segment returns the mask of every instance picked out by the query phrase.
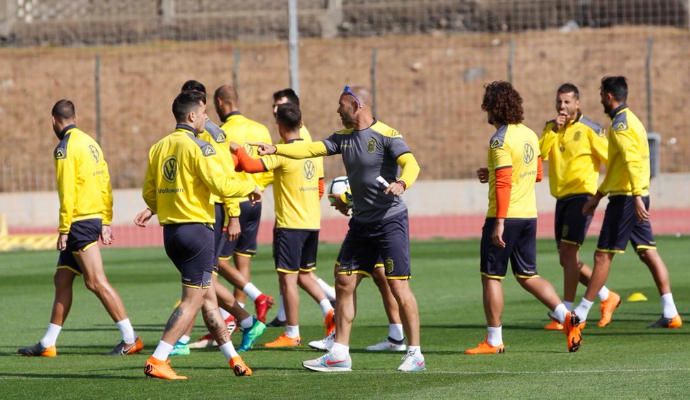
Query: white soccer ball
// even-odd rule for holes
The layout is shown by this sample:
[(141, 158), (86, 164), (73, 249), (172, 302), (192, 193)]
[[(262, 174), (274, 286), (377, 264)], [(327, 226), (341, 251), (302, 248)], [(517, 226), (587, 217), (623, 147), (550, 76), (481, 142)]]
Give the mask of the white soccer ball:
[(349, 182), (347, 176), (340, 176), (333, 179), (329, 185), (328, 190), (328, 195), (336, 195), (336, 196), (344, 194), (350, 195), (351, 193)]

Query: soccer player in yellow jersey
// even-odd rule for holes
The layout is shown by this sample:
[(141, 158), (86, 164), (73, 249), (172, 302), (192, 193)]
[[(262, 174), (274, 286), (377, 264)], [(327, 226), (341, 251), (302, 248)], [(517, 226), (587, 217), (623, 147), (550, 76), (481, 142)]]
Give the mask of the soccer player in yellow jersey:
[[(409, 283), (411, 272), (409, 249), (409, 220), (406, 206), (400, 197), (416, 180), (420, 169), (415, 158), (399, 132), (374, 118), (371, 108), (371, 93), (361, 86), (352, 87), (346, 86), (340, 94), (337, 111), (346, 129), (337, 132), (319, 142), (280, 144), (276, 146), (265, 143), (256, 143), (261, 155), (276, 154), (299, 159), (340, 154), (347, 171), (352, 194), (352, 215), (348, 232), (341, 248), (336, 269), (336, 338), (328, 353), (316, 359), (304, 361), (303, 366), (308, 369), (323, 372), (351, 371), (352, 362), (349, 352), (349, 342), (352, 325), (355, 315), (355, 298), (356, 288), (365, 274), (370, 274), (379, 258), (384, 260), (385, 270), (392, 292), (400, 307), (404, 328), (409, 343), (408, 350), (397, 370), (408, 372), (425, 370), (425, 360), (420, 348), (419, 314), (416, 300)], [(402, 169), (398, 177), (398, 167)]]
[[(320, 198), (323, 193), (323, 159), (319, 157), (297, 160), (275, 155), (262, 157), (258, 160), (251, 158), (242, 147), (233, 143), (233, 148), (236, 152), (240, 169), (249, 172), (274, 171), (275, 223), (273, 245), (274, 264), (278, 275), (281, 293), (285, 302), (286, 323), (285, 332), (275, 340), (264, 345), (269, 348), (298, 346), (302, 343), (299, 328), (299, 294), (297, 288), (298, 284), (308, 292), (321, 307), (327, 331), (335, 330), (334, 311), (332, 305), (312, 274), (316, 266), (320, 220)], [(281, 139), (285, 144), (300, 141), (301, 112), (296, 104), (287, 103), (277, 107), (276, 120)]]
[[(243, 329), (242, 336), (242, 343), (238, 351), (247, 351), (265, 330), (265, 325), (261, 320), (263, 315), (258, 313), (258, 306), (256, 319), (238, 305), (232, 293), (218, 281), (218, 272), (214, 271), (212, 278), (220, 308), (221, 314), (232, 332), (237, 324)], [(215, 195), (211, 195), (210, 202), (215, 206), (214, 240), (215, 259), (219, 261), (219, 255), (228, 239), (236, 240), (239, 230), (235, 233), (231, 232), (234, 221), (239, 229), (239, 198), (228, 198), (222, 199)], [(226, 176), (235, 176), (235, 165), (224, 132), (207, 117), (204, 127), (204, 131), (197, 136), (212, 146), (218, 155), (223, 167), (223, 171)], [(214, 347), (215, 343), (210, 332), (190, 345), (189, 341), (193, 326), (193, 321), (186, 331), (175, 344), (170, 356), (190, 355), (190, 348)], [(194, 80), (188, 80), (183, 85), (180, 91), (195, 90), (203, 93), (206, 103), (206, 88), (201, 82)], [(253, 284), (244, 282), (245, 278), (235, 268), (229, 268), (241, 282), (243, 289)], [(260, 296), (267, 297), (254, 287)], [(229, 215), (229, 223), (226, 222), (226, 215)], [(265, 320), (265, 313), (266, 309), (263, 314)]]
[(586, 319), (595, 296), (607, 279), (611, 263), (615, 254), (624, 252), (629, 240), (632, 244), (639, 257), (649, 268), (661, 297), (662, 309), (662, 317), (650, 326), (660, 328), (681, 328), (682, 320), (673, 300), (668, 269), (657, 251), (650, 221), (649, 210), (650, 161), (647, 134), (643, 125), (626, 104), (628, 92), (627, 80), (622, 75), (602, 78), (600, 90), (601, 102), (605, 111), (612, 120), (609, 130), (608, 165), (606, 177), (595, 194), (583, 207), (583, 214), (592, 214), (601, 199), (608, 194), (609, 198), (594, 258), (594, 267), (591, 279), (584, 297), (574, 311), (582, 321)]
[[(591, 221), (591, 215), (582, 215), (583, 204), (596, 193), (600, 167), (607, 162), (607, 139), (604, 131), (600, 126), (583, 115), (580, 110), (579, 89), (571, 83), (564, 83), (556, 91), (556, 118), (546, 123), (539, 144), (543, 160), (548, 161), (550, 193), (557, 199), (555, 211), (555, 237), (560, 259), (560, 263), (564, 270), (564, 289), (563, 300), (567, 308), (572, 311), (576, 293), (578, 281), (587, 287), (591, 276), (591, 269), (579, 259), (579, 249), (585, 239), (587, 230)], [(620, 296), (604, 286), (598, 293), (601, 303), (601, 319), (598, 326), (607, 326), (613, 311), (620, 303)], [(563, 326), (554, 320), (544, 328), (552, 330), (562, 330)]]
[(207, 118), (203, 92), (188, 91), (178, 94), (171, 107), (177, 123), (175, 131), (165, 137), (151, 147), (142, 194), (148, 208), (137, 215), (134, 223), (143, 227), (155, 213), (163, 226), (165, 251), (182, 276), (182, 299), (170, 317), (156, 350), (145, 364), (145, 374), (156, 378), (176, 380), (187, 378), (177, 374), (170, 365), (168, 358), (173, 346), (193, 320), (200, 308), (206, 325), (213, 335), (234, 373), (239, 376), (251, 375), (252, 371), (235, 351), (228, 331), (219, 311), (214, 287), (212, 283), (212, 274), (215, 263), (213, 227), (215, 221), (214, 206), (208, 201), (212, 193), (221, 198), (250, 196), (260, 200), (261, 192), (254, 183), (240, 180), (225, 175), (218, 155), (212, 145), (197, 138), (197, 134), (203, 130)]
[[(222, 85), (215, 90), (214, 97), (214, 102), (217, 113), (221, 121), (221, 129), (226, 133), (228, 142), (233, 142), (245, 146), (246, 151), (254, 157), (258, 157), (256, 151), (246, 143), (254, 141), (271, 141), (270, 133), (265, 126), (242, 115), (239, 110), (239, 97), (235, 88), (229, 85)], [(261, 203), (253, 204), (245, 198), (240, 204), (240, 231), (237, 240), (229, 244), (221, 251), (221, 274), (234, 283), (229, 271), (229, 256), (233, 257), (235, 266), (248, 282), (252, 281), (250, 272), (251, 260), (255, 255), (257, 248), (257, 238), (261, 215)], [(273, 179), (272, 173), (248, 174), (240, 171), (240, 178), (253, 181), (259, 188), (263, 189), (271, 183)], [(273, 303), (273, 299), (263, 298), (261, 304), (255, 304), (257, 308), (257, 315), (264, 317), (267, 310)], [(241, 286), (236, 285), (235, 294), (236, 299), (241, 303), (245, 303), (245, 295)]]
[(498, 81), (487, 84), (481, 108), (487, 113), (488, 122), (497, 129), (489, 141), (488, 167), (478, 170), (480, 182), (489, 184), (489, 206), (482, 232), (480, 266), (483, 291), (483, 301), (487, 325), (487, 337), (477, 347), (465, 350), (465, 354), (495, 354), (504, 352), (501, 318), (504, 304), (502, 283), (510, 260), (513, 272), (520, 285), (548, 307), (552, 318), (563, 324), (568, 341), (568, 350), (573, 352), (578, 350), (581, 340), (579, 323), (563, 304), (550, 283), (538, 275), (536, 265), (536, 238), (537, 216), (535, 183), (541, 180), (542, 171), (537, 134), (523, 124), (522, 98), (509, 82)]
[(128, 355), (140, 352), (143, 348), (143, 343), (135, 334), (119, 294), (110, 284), (105, 273), (98, 243), (99, 239), (106, 245), (111, 244), (113, 239), (110, 227), (113, 201), (108, 167), (102, 150), (98, 143), (76, 126), (76, 111), (72, 100), (61, 99), (52, 107), (52, 125), (59, 142), (54, 152), (60, 209), (57, 248), (60, 252), (54, 277), (55, 293), (50, 323), (44, 336), (34, 346), (19, 349), (18, 353), (25, 356), (56, 357), (56, 341), (70, 310), (73, 296), (72, 288), (75, 277), (83, 274), (85, 286), (97, 296), (121, 332), (122, 340), (109, 354), (114, 355)]

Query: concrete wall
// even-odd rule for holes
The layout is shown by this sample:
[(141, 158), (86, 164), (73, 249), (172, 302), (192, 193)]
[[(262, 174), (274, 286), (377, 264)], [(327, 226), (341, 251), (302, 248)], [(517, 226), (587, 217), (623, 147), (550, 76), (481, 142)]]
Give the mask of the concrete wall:
[[(479, 183), (475, 180), (439, 180), (418, 182), (404, 197), (412, 216), (434, 216), (468, 214), (482, 214), (486, 211), (487, 201), (487, 186)], [(9, 227), (49, 227), (57, 225), (58, 211), (58, 198), (55, 192), (20, 192), (16, 193), (0, 193), (0, 213), (5, 214)], [(652, 208), (657, 209), (690, 209), (690, 173), (663, 174), (652, 181)], [(139, 188), (114, 191), (114, 225), (130, 225), (136, 213), (145, 207)], [(549, 194), (548, 180), (537, 185), (537, 201), (540, 212), (553, 212), (555, 201)], [(262, 220), (270, 221), (274, 219), (272, 190), (270, 186), (266, 192), (263, 208)], [(322, 200), (322, 218), (337, 217), (338, 213), (328, 206), (327, 198)]]

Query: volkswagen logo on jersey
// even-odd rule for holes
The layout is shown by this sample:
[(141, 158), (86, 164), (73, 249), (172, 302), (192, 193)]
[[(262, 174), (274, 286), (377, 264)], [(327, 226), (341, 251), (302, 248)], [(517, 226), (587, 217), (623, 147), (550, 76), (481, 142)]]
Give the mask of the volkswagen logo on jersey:
[(529, 164), (534, 158), (534, 150), (532, 146), (528, 143), (525, 143), (524, 147), (523, 156), (523, 160), (525, 164)]
[(306, 160), (304, 163), (304, 170), (303, 168), (304, 175), (307, 180), (311, 180), (314, 177), (315, 173), (315, 166), (312, 160)]
[(166, 181), (171, 182), (171, 183), (175, 182), (175, 178), (177, 173), (177, 159), (173, 156), (168, 158), (164, 162), (162, 166), (162, 174)]

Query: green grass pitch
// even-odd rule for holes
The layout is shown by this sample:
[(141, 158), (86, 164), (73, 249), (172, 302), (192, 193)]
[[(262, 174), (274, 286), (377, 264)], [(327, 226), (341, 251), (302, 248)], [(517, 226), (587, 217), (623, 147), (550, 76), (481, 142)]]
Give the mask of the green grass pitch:
[[(608, 286), (622, 294), (624, 301), (609, 328), (597, 328), (598, 302), (593, 309), (580, 352), (568, 354), (563, 334), (541, 330), (547, 321), (545, 308), (517, 285), (512, 276), (505, 279), (504, 339), (507, 353), (493, 356), (464, 356), (463, 349), (477, 344), (485, 335), (478, 264), (478, 241), (435, 241), (412, 243), (413, 276), (412, 285), (420, 306), (423, 350), (429, 371), (407, 375), (396, 371), (401, 354), (369, 354), (361, 349), (386, 337), (387, 324), (378, 293), (370, 279), (361, 284), (358, 299), (359, 308), (352, 339), (353, 373), (323, 374), (303, 370), (300, 362), (321, 354), (306, 347), (295, 350), (267, 350), (259, 348), (243, 355), (256, 374), (249, 378), (234, 378), (219, 351), (195, 351), (191, 356), (173, 359), (174, 368), (191, 379), (184, 382), (168, 382), (144, 378), (143, 362), (152, 353), (180, 290), (179, 277), (161, 249), (103, 250), (109, 278), (122, 296), (133, 324), (146, 345), (143, 354), (119, 359), (103, 355), (119, 340), (119, 333), (96, 298), (84, 288), (81, 279), (75, 280), (75, 298), (71, 314), (58, 341), (59, 356), (54, 359), (26, 358), (15, 355), (17, 348), (37, 342), (47, 325), (53, 295), (52, 278), (56, 252), (0, 253), (0, 399), (119, 398), (234, 398), (238, 399), (297, 398), (375, 398), (379, 399), (472, 398), (576, 398), (581, 399), (624, 398), (686, 398), (690, 368), (690, 325), (676, 331), (645, 328), (660, 315), (659, 299), (649, 273), (630, 250), (615, 259)], [(675, 299), (681, 313), (689, 319), (690, 273), (687, 262), (690, 238), (663, 237), (659, 241), (660, 251), (670, 269)], [(322, 336), (321, 317), (316, 304), (303, 294), (301, 300), (301, 334), (305, 343)], [(552, 241), (539, 241), (539, 271), (561, 291), (562, 276)], [(277, 285), (268, 247), (262, 247), (254, 265), (254, 282), (270, 294), (277, 295)], [(337, 246), (321, 246), (319, 276), (329, 278)], [(627, 296), (639, 290), (648, 296), (649, 302), (625, 303)], [(259, 343), (274, 339), (281, 330), (270, 327)], [(582, 252), (584, 260), (591, 260), (593, 240), (589, 240)], [(199, 317), (194, 335), (203, 333)]]

